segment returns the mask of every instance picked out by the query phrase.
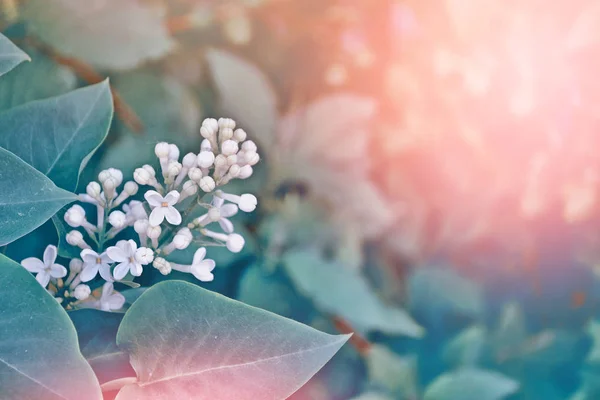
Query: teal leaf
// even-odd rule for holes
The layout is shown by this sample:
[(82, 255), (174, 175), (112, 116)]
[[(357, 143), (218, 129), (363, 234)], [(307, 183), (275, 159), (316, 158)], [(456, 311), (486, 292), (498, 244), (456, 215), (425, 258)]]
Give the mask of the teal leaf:
[(67, 225), (64, 221), (64, 215), (67, 209), (62, 209), (56, 214), (52, 218), (52, 222), (56, 231), (58, 235), (58, 242), (57, 246), (58, 250), (58, 254), (62, 257), (71, 259), (80, 257), (81, 249), (78, 247), (70, 245), (66, 240), (66, 236), (72, 228)]
[(444, 312), (454, 312), (473, 317), (481, 316), (484, 304), (481, 287), (472, 281), (460, 275), (454, 271), (448, 268), (438, 268), (422, 267), (416, 269), (409, 279), (409, 297), (411, 305), (411, 309), (425, 309), (433, 313)]
[(123, 314), (117, 313), (110, 313), (97, 310), (86, 309), (69, 312), (68, 314), (76, 329), (78, 334), (79, 345), (82, 353), (94, 371), (100, 383), (101, 384), (118, 379), (129, 377), (135, 377), (135, 372), (129, 362), (129, 354), (117, 347), (116, 340), (117, 331), (122, 319)]
[(376, 392), (367, 392), (355, 397), (354, 397), (350, 400), (393, 400), (393, 398), (385, 394), (380, 393)]
[(219, 97), (221, 111), (236, 120), (237, 124), (247, 130), (252, 140), (256, 141), (266, 152), (268, 147), (274, 144), (275, 125), (277, 121), (277, 103), (276, 96), (268, 79), (259, 68), (240, 58), (228, 52), (214, 49), (208, 52), (206, 56)]
[(76, 331), (63, 308), (39, 284), (23, 267), (0, 254), (0, 300), (2, 307), (0, 314), (0, 384), (2, 399), (11, 400), (33, 399), (56, 400), (100, 400), (102, 397), (99, 384), (92, 370), (79, 351)]
[(8, 39), (4, 35), (0, 34), (0, 76), (1, 76), (8, 72), (21, 63), (25, 61), (29, 61), (30, 57), (16, 46)]
[(100, 3), (89, 4), (76, 0), (32, 0), (24, 3), (20, 14), (27, 23), (27, 27), (42, 41), (55, 49), (62, 54), (82, 60), (99, 68), (116, 69), (131, 69), (145, 61), (160, 58), (170, 51), (174, 44), (170, 38), (163, 22), (164, 11), (156, 10), (156, 3), (151, 7), (138, 0), (105, 0)]
[(12, 152), (53, 180), (57, 186), (70, 190), (75, 190), (80, 172), (89, 158), (105, 139), (112, 119), (113, 105), (108, 80), (104, 82), (73, 91), (67, 94), (48, 99), (31, 102), (4, 112), (0, 114), (0, 146)]
[(416, 323), (405, 310), (387, 305), (380, 300), (358, 269), (346, 267), (338, 263), (325, 260), (316, 251), (292, 251), (284, 254), (283, 261), (286, 269), (299, 291), (306, 296), (312, 299), (320, 310), (341, 317), (350, 323), (353, 328), (361, 332), (380, 331), (388, 334), (403, 335), (414, 337), (421, 337), (425, 334), (423, 328)]
[(169, 281), (157, 284), (144, 292), (125, 314), (117, 335), (117, 345), (130, 353), (132, 364), (137, 373), (138, 382), (124, 387), (116, 399), (136, 399), (193, 398), (197, 400), (224, 400), (237, 399), (284, 400), (306, 383), (340, 348), (350, 336), (332, 336), (290, 320), (227, 298), (194, 285), (179, 281)]
[(68, 68), (58, 64), (45, 55), (31, 47), (24, 47), (27, 53), (31, 55), (32, 61), (20, 66), (4, 76), (0, 80), (0, 110), (4, 110), (24, 104), (31, 101), (38, 100), (66, 93), (77, 88), (77, 76)]
[(384, 388), (390, 393), (394, 394), (395, 398), (403, 400), (416, 399), (418, 395), (417, 362), (416, 357), (403, 357), (393, 352), (386, 347), (378, 344), (373, 344), (370, 348), (366, 360), (370, 382), (379, 387)]
[(487, 332), (485, 327), (481, 325), (473, 325), (458, 334), (448, 342), (444, 348), (442, 356), (447, 363), (455, 367), (473, 367), (477, 365), (482, 358), (487, 338)]
[(501, 400), (517, 392), (520, 386), (518, 382), (499, 373), (478, 369), (465, 368), (439, 376), (427, 388), (424, 396), (424, 400)]
[(57, 187), (52, 181), (19, 158), (5, 149), (0, 148), (0, 246), (7, 244), (25, 235), (40, 226), (65, 205), (77, 199), (75, 195)]

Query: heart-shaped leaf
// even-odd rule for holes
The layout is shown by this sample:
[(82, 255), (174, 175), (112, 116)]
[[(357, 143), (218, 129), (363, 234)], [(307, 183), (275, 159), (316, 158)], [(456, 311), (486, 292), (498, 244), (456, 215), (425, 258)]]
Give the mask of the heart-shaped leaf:
[(80, 172), (89, 158), (105, 139), (112, 119), (113, 105), (108, 80), (104, 82), (77, 90), (64, 95), (28, 103), (0, 114), (0, 146), (12, 152), (53, 180), (57, 186), (70, 190), (75, 190)]
[(1, 34), (0, 35), (0, 76), (1, 76), (13, 69), (16, 66), (24, 61), (30, 60), (30, 57), (11, 42), (11, 41)]
[(331, 336), (296, 322), (244, 304), (179, 280), (160, 283), (147, 290), (131, 307), (123, 319), (117, 335), (117, 344), (129, 353), (139, 381), (122, 389), (116, 399), (136, 399), (193, 398), (197, 400), (284, 400), (306, 383), (340, 348), (350, 336)]
[(0, 310), (0, 386), (2, 399), (11, 400), (34, 399), (61, 400), (102, 399), (100, 387), (92, 370), (79, 351), (76, 331), (63, 308), (39, 284), (23, 267), (0, 254), (0, 302), (2, 306)]
[(518, 391), (519, 387), (519, 383), (499, 373), (478, 369), (466, 368), (439, 376), (435, 381), (428, 386), (424, 396), (424, 400), (501, 400)]
[(0, 246), (7, 244), (32, 231), (41, 225), (65, 205), (76, 200), (77, 197), (73, 194), (57, 187), (54, 183), (41, 173), (7, 150), (0, 148)]
[(89, 2), (82, 2), (78, 0), (32, 0), (24, 3), (21, 14), (28, 24), (28, 28), (32, 31), (43, 41), (65, 55), (80, 59), (100, 68), (123, 69), (133, 68), (147, 60), (162, 57), (173, 47), (174, 42), (170, 39), (162, 19), (165, 11), (156, 9), (157, 2), (151, 7), (138, 0), (108, 0)]
[(89, 309), (84, 309), (73, 311), (68, 313), (77, 331), (81, 352), (93, 369), (100, 383), (100, 384), (127, 377), (135, 377), (135, 372), (129, 362), (129, 355), (124, 351), (118, 348), (116, 342), (117, 331), (122, 319), (123, 314), (117, 313), (112, 313)]
[(414, 337), (421, 337), (424, 333), (423, 328), (416, 323), (405, 310), (385, 305), (370, 287), (358, 269), (347, 268), (343, 265), (325, 260), (316, 251), (292, 251), (284, 254), (284, 265), (299, 291), (312, 299), (320, 310), (344, 318), (356, 329), (362, 332), (377, 330), (390, 334), (399, 334)]

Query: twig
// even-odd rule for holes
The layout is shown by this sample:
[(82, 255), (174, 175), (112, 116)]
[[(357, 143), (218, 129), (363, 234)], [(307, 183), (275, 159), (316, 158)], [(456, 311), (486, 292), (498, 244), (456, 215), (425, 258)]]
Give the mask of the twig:
[(350, 324), (340, 317), (335, 316), (331, 318), (334, 325), (339, 332), (343, 334), (348, 334), (353, 333), (353, 334), (349, 341), (356, 349), (358, 353), (364, 356), (369, 352), (371, 348), (371, 344), (363, 337), (355, 332), (354, 331)]

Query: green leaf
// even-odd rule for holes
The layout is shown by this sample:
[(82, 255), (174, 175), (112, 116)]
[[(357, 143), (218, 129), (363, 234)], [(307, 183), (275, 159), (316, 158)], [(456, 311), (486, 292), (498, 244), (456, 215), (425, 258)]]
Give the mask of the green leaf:
[(29, 61), (30, 57), (16, 46), (8, 39), (4, 35), (0, 34), (0, 77), (6, 73), (11, 70), (19, 64), (25, 61)]
[(61, 53), (82, 60), (99, 68), (118, 69), (131, 69), (145, 61), (161, 57), (171, 50), (174, 43), (169, 36), (162, 19), (163, 12), (155, 8), (156, 4), (150, 7), (137, 0), (105, 0), (99, 3), (91, 4), (77, 0), (29, 0), (23, 5), (21, 14), (28, 24), (28, 28), (36, 34), (38, 38)]
[(442, 356), (447, 363), (455, 367), (475, 367), (480, 361), (482, 357), (487, 338), (487, 332), (485, 327), (481, 325), (473, 325), (458, 334), (448, 342), (444, 348)]
[(520, 386), (518, 382), (499, 373), (478, 369), (474, 369), (466, 368), (439, 376), (436, 380), (427, 387), (423, 400), (500, 400), (517, 392)]
[(343, 318), (349, 322), (353, 328), (361, 332), (380, 331), (390, 334), (405, 335), (413, 337), (421, 337), (425, 334), (423, 328), (416, 323), (405, 310), (384, 304), (374, 292), (358, 269), (347, 268), (343, 265), (325, 260), (315, 251), (292, 251), (285, 254), (283, 259), (286, 269), (300, 292), (312, 299), (320, 310)]
[(25, 235), (40, 226), (65, 205), (77, 199), (75, 195), (57, 187), (48, 178), (16, 156), (5, 149), (0, 148), (0, 246), (7, 244)]
[(92, 370), (79, 351), (76, 331), (63, 308), (39, 284), (23, 267), (0, 254), (0, 300), (2, 307), (0, 314), (0, 385), (3, 399), (10, 400), (35, 399), (54, 400), (88, 400), (102, 399), (99, 384)]
[(477, 284), (448, 268), (435, 268), (424, 267), (416, 269), (409, 279), (409, 297), (411, 305), (411, 309), (420, 308), (424, 308), (434, 313), (446, 311), (454, 311), (468, 316), (477, 317), (482, 314), (484, 304), (482, 290)]
[(274, 144), (275, 125), (277, 121), (277, 107), (275, 94), (267, 78), (260, 69), (244, 60), (228, 52), (219, 50), (210, 50), (206, 56), (218, 93), (222, 111), (236, 120), (237, 124), (248, 131), (252, 140), (260, 144), (264, 152)]
[(129, 362), (129, 354), (117, 347), (116, 340), (117, 331), (122, 319), (123, 314), (117, 313), (111, 313), (89, 309), (86, 309), (69, 312), (68, 314), (72, 321), (77, 331), (81, 352), (93, 369), (101, 385), (102, 384), (114, 380), (126, 377), (135, 377), (135, 372)]
[(0, 146), (12, 152), (53, 180), (57, 186), (70, 190), (75, 190), (80, 172), (89, 158), (105, 139), (112, 119), (113, 105), (108, 80), (98, 84), (90, 86), (53, 98), (31, 102), (4, 112), (0, 114)]
[(136, 399), (193, 398), (199, 400), (224, 400), (237, 399), (284, 400), (306, 383), (340, 348), (350, 336), (332, 336), (295, 322), (246, 305), (188, 283), (177, 281), (161, 282), (147, 290), (131, 307), (123, 319), (117, 335), (117, 344), (130, 353), (132, 364), (137, 373), (139, 383), (123, 387), (116, 399)]
[(24, 104), (28, 102), (63, 94), (75, 89), (77, 86), (77, 76), (68, 68), (60, 65), (55, 62), (45, 55), (33, 48), (27, 47), (23, 47), (31, 56), (32, 60), (7, 74), (0, 79), (0, 110), (4, 110)]

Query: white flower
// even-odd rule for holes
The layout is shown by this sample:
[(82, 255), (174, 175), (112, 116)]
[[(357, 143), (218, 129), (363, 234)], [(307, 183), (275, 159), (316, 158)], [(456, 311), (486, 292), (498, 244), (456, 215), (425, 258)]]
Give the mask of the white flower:
[(126, 300), (124, 296), (119, 293), (114, 291), (114, 285), (110, 282), (106, 282), (103, 286), (101, 297), (97, 303), (97, 307), (103, 311), (111, 311), (118, 310), (122, 308)]
[(168, 159), (171, 161), (177, 160), (179, 159), (180, 151), (177, 145), (173, 144), (169, 144), (169, 148)]
[(134, 172), (134, 179), (138, 184), (143, 185), (149, 185), (154, 182), (155, 178), (148, 171), (143, 168), (137, 168)]
[(83, 264), (82, 260), (75, 258), (71, 260), (69, 264), (69, 269), (71, 273), (77, 273), (81, 272), (83, 268)]
[(87, 299), (90, 295), (91, 294), (91, 290), (89, 286), (84, 284), (81, 284), (76, 287), (75, 288), (73, 292), (74, 297), (78, 300), (83, 300)]
[(188, 177), (194, 182), (200, 182), (203, 176), (202, 170), (199, 168), (193, 167), (189, 169), (188, 173)]
[(118, 210), (114, 210), (116, 211), (111, 212), (108, 218), (108, 222), (116, 229), (120, 229), (127, 225), (127, 219), (126, 214)]
[(48, 284), (51, 278), (64, 278), (67, 274), (67, 269), (63, 266), (55, 263), (57, 256), (57, 248), (50, 244), (45, 250), (43, 256), (43, 261), (34, 257), (27, 258), (21, 261), (21, 265), (26, 268), (29, 272), (36, 273), (36, 280), (45, 288)]
[(178, 202), (180, 195), (177, 191), (170, 191), (165, 197), (161, 196), (158, 192), (151, 190), (145, 193), (145, 198), (153, 209), (149, 218), (150, 225), (157, 226), (161, 224), (165, 218), (171, 225), (179, 225), (182, 220), (180, 213), (174, 206)]
[(138, 250), (136, 242), (132, 240), (125, 241), (124, 239), (116, 243), (116, 246), (109, 247), (106, 251), (111, 260), (120, 263), (114, 268), (113, 273), (115, 280), (122, 280), (127, 274), (129, 272), (134, 276), (141, 276), (143, 269), (141, 260), (136, 257), (137, 250)]
[(79, 205), (72, 205), (66, 212), (64, 216), (65, 221), (70, 227), (76, 228), (83, 225), (86, 220), (86, 214), (84, 209)]
[(202, 168), (210, 168), (213, 164), (215, 160), (215, 157), (212, 151), (202, 151), (198, 154), (197, 159), (197, 164)]
[(213, 178), (209, 176), (205, 176), (200, 180), (199, 185), (201, 189), (205, 192), (210, 192), (215, 189), (216, 184)]
[(248, 165), (245, 165), (240, 168), (240, 171), (237, 177), (237, 178), (242, 179), (246, 179), (253, 175), (253, 170), (252, 166)]
[(90, 249), (83, 249), (80, 254), (82, 261), (83, 259), (84, 266), (80, 277), (82, 282), (87, 282), (95, 278), (99, 271), (101, 277), (108, 282), (114, 281), (110, 271), (110, 264), (112, 261), (106, 252), (100, 254)]
[(135, 257), (135, 259), (143, 265), (147, 265), (153, 262), (154, 258), (154, 252), (149, 248), (145, 247), (141, 247), (136, 250)]
[(250, 194), (242, 194), (241, 196), (232, 194), (228, 194), (221, 191), (218, 191), (216, 194), (217, 197), (231, 202), (237, 204), (240, 209), (245, 212), (251, 212), (255, 210), (257, 205), (257, 199), (254, 195)]
[(167, 275), (170, 273), (172, 268), (170, 263), (168, 261), (161, 257), (157, 257), (153, 262), (153, 266), (163, 275)]
[(97, 201), (100, 201), (101, 197), (100, 198), (101, 190), (102, 190), (100, 185), (98, 182), (92, 181), (87, 185), (86, 189), (86, 193), (92, 198)]
[(134, 224), (138, 220), (148, 219), (148, 216), (142, 202), (135, 200), (131, 200), (128, 204), (124, 204), (122, 207), (126, 214), (128, 224), (130, 225)]
[(238, 207), (233, 204), (226, 204), (223, 198), (215, 196), (213, 200), (213, 207), (209, 211), (209, 212), (200, 217), (195, 220), (195, 223), (201, 226), (205, 226), (212, 222), (218, 222), (224, 232), (231, 233), (235, 230), (232, 222), (227, 218), (234, 216), (238, 211)]
[(231, 234), (226, 234), (214, 232), (210, 231), (206, 229), (201, 230), (201, 232), (204, 235), (220, 241), (225, 242), (226, 246), (228, 250), (234, 253), (240, 252), (243, 248), (245, 244), (245, 240), (241, 235), (233, 233)]
[(221, 145), (221, 153), (227, 156), (236, 154), (239, 150), (238, 143), (233, 140), (225, 140)]
[(124, 192), (126, 192), (129, 196), (133, 196), (138, 193), (139, 187), (136, 183), (132, 181), (128, 181), (125, 185), (124, 188)]
[(246, 132), (242, 129), (236, 129), (234, 132), (233, 140), (238, 141), (236, 142), (241, 142), (245, 141), (247, 136)]
[(202, 247), (197, 250), (194, 255), (192, 265), (183, 265), (172, 263), (170, 263), (172, 269), (182, 272), (189, 273), (193, 274), (198, 280), (205, 282), (209, 282), (213, 280), (214, 276), (212, 272), (216, 265), (214, 260), (208, 259), (203, 259), (206, 255), (206, 248)]
[(160, 142), (155, 145), (155, 155), (160, 159), (168, 159), (169, 157), (169, 144), (165, 142)]
[(192, 240), (193, 240), (193, 236), (189, 228), (183, 228), (178, 231), (173, 240), (174, 245), (176, 249), (182, 250), (188, 247)]

